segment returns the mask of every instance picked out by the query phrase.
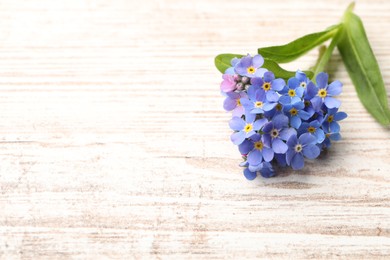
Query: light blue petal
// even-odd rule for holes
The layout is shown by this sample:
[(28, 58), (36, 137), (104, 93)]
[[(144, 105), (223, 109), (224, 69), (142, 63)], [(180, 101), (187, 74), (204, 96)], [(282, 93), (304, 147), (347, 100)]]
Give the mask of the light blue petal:
[(288, 149), (288, 148), (287, 144), (282, 141), (281, 139), (277, 138), (272, 141), (272, 149), (273, 149), (275, 153), (285, 153)]
[(302, 154), (298, 153), (297, 153), (292, 157), (291, 161), (291, 165), (294, 170), (299, 170), (303, 168), (304, 166), (304, 159)]
[(297, 134), (297, 133), (296, 129), (292, 128), (286, 128), (282, 130), (279, 134), (279, 135), (281, 139), (286, 141), (290, 139), (290, 137)]
[(274, 74), (272, 73), (274, 72), (269, 71), (265, 73), (264, 76), (264, 81), (267, 82), (272, 82), (275, 78)]
[(324, 100), (325, 105), (329, 108), (337, 108), (340, 106), (341, 102), (338, 100), (332, 97), (326, 97)]
[(255, 68), (259, 68), (263, 65), (264, 61), (263, 57), (262, 56), (258, 54), (259, 55), (255, 55), (252, 60), (252, 63)]
[(316, 77), (316, 82), (319, 88), (325, 88), (327, 86), (328, 82), (328, 74), (323, 72), (319, 73)]
[(289, 79), (287, 84), (290, 89), (295, 89), (300, 85), (300, 81), (296, 78), (294, 77)]
[(338, 133), (340, 130), (340, 125), (336, 122), (334, 121), (330, 123), (330, 131), (333, 133)]
[(247, 161), (248, 161), (250, 165), (256, 165), (260, 164), (263, 160), (263, 158), (262, 153), (258, 150), (254, 150), (252, 151), (248, 154)]
[(281, 115), (276, 115), (273, 119), (273, 123), (275, 128), (278, 129), (280, 129), (287, 126), (289, 120), (287, 116), (280, 114)]
[(240, 132), (236, 132), (231, 135), (231, 140), (235, 145), (239, 145), (245, 140), (246, 134), (245, 132), (241, 131)]
[(309, 133), (306, 133), (302, 134), (299, 138), (299, 143), (303, 145), (302, 146), (310, 145), (312, 144), (316, 144), (317, 142), (317, 141), (316, 137), (312, 135)]
[(291, 161), (295, 154), (296, 154), (294, 150), (293, 149), (289, 149), (286, 154), (286, 163), (289, 165), (291, 165)]
[(265, 118), (261, 118), (263, 119), (256, 120), (253, 124), (253, 129), (257, 131), (261, 129), (267, 122), (268, 124), (268, 120)]
[(237, 131), (242, 130), (245, 126), (246, 124), (244, 120), (238, 117), (233, 117), (229, 122), (229, 126), (232, 130)]
[(274, 157), (274, 153), (273, 149), (265, 147), (264, 147), (262, 151), (262, 153), (263, 157), (266, 162), (270, 162)]
[(269, 111), (273, 109), (278, 104), (276, 103), (265, 103), (263, 106), (263, 110), (265, 111)]
[(296, 129), (298, 129), (302, 122), (300, 117), (298, 116), (292, 116), (290, 120), (290, 122), (291, 126), (295, 128)]
[(343, 84), (339, 81), (337, 80), (335, 81), (330, 84), (329, 85), (327, 89), (327, 93), (331, 96), (336, 96), (341, 94), (342, 90), (342, 86)]
[(284, 87), (286, 85), (284, 80), (280, 78), (273, 80), (272, 83), (272, 89), (276, 91), (281, 91)]
[(268, 70), (264, 68), (258, 68), (256, 71), (254, 76), (257, 77), (263, 77), (264, 75)]
[(270, 102), (277, 102), (279, 99), (279, 95), (274, 91), (268, 91), (266, 94), (266, 99)]
[(322, 143), (323, 142), (325, 138), (325, 134), (323, 130), (321, 129), (317, 129), (315, 133), (313, 134), (316, 136), (317, 140), (318, 143)]
[(309, 159), (314, 159), (318, 157), (320, 153), (320, 150), (318, 146), (314, 144), (311, 144), (304, 147), (303, 148), (302, 152), (305, 157)]
[(315, 96), (315, 97), (311, 99), (311, 102), (315, 111), (320, 111), (322, 104), (322, 98), (318, 97), (320, 96)]

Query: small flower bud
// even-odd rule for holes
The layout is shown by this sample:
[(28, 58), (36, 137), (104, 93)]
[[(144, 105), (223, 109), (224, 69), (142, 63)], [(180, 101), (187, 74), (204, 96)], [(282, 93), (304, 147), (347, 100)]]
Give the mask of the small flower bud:
[(244, 88), (245, 86), (240, 82), (236, 84), (236, 87), (238, 91), (240, 91), (244, 90)]
[(248, 90), (250, 86), (251, 85), (247, 84), (245, 86), (245, 90)]
[(242, 77), (240, 75), (236, 74), (232, 77), (234, 77), (234, 81), (239, 82), (241, 82)]
[(241, 78), (241, 82), (244, 84), (250, 83), (248, 82), (251, 80), (247, 77), (245, 76)]

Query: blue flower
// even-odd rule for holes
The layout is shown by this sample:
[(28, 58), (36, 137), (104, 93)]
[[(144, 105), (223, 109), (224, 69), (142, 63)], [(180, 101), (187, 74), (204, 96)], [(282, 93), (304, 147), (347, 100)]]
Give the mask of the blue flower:
[(259, 77), (255, 77), (251, 79), (251, 85), (259, 88), (267, 94), (267, 99), (269, 99), (269, 94), (272, 101), (275, 98), (270, 96), (275, 94), (275, 91), (282, 91), (285, 85), (285, 81), (284, 80), (280, 78), (276, 79), (275, 78), (274, 74), (270, 71), (269, 71), (265, 73), (263, 79)]
[(283, 140), (288, 140), (292, 134), (296, 134), (295, 130), (291, 128), (288, 128), (288, 124), (289, 120), (288, 117), (282, 114), (274, 116), (272, 120), (264, 126), (262, 130), (264, 133), (264, 142), (268, 144), (271, 143), (271, 147), (275, 153), (284, 153), (287, 151), (288, 147)]
[(260, 55), (256, 55), (252, 58), (248, 53), (248, 55), (242, 58), (237, 62), (235, 63), (234, 68), (236, 73), (242, 76), (245, 76), (250, 78), (255, 77), (262, 77), (267, 70), (267, 69), (260, 67), (263, 65), (264, 61), (263, 57)]
[(321, 143), (323, 142), (325, 138), (325, 134), (323, 130), (322, 128), (321, 130), (321, 124), (319, 121), (315, 120), (314, 120), (309, 123), (310, 122), (306, 122), (302, 123), (298, 130), (298, 134), (301, 135), (305, 133), (308, 133), (316, 137), (317, 141), (317, 143)]
[(316, 144), (317, 140), (314, 136), (307, 133), (304, 133), (298, 139), (297, 135), (292, 135), (287, 142), (288, 148), (286, 155), (286, 161), (288, 165), (291, 165), (294, 170), (298, 170), (304, 168), (304, 157), (309, 159), (313, 159), (319, 156), (320, 152), (319, 148)]
[(270, 162), (264, 162), (260, 164), (257, 169), (253, 170), (253, 171), (248, 168), (244, 169), (243, 173), (245, 177), (249, 180), (254, 180), (260, 172), (261, 177), (268, 178), (275, 176), (275, 172)]
[(263, 91), (259, 91), (257, 87), (253, 86), (250, 86), (248, 90), (248, 95), (249, 99), (247, 98), (242, 98), (241, 100), (241, 104), (245, 107), (246, 111), (247, 111), (253, 114), (263, 114), (264, 112), (263, 107), (266, 103), (267, 102), (265, 94)]
[(324, 129), (325, 134), (325, 138), (323, 142), (322, 141), (322, 146), (326, 148), (329, 148), (331, 145), (331, 141), (339, 141), (341, 138), (341, 136), (339, 132), (331, 132), (330, 130), (326, 129)]
[(246, 98), (247, 96), (248, 95), (244, 92), (237, 93), (235, 92), (229, 92), (225, 94), (227, 95), (227, 97), (224, 101), (223, 106), (226, 111), (232, 111), (233, 118), (234, 117), (241, 117), (244, 113), (244, 108), (241, 103), (240, 99), (242, 98)]
[(316, 76), (316, 80), (318, 87), (313, 84), (312, 86), (311, 84), (307, 86), (307, 91), (309, 96), (312, 96), (311, 101), (315, 110), (318, 111), (320, 110), (323, 103), (325, 104), (327, 108), (338, 108), (342, 102), (332, 97), (339, 95), (342, 91), (342, 83), (337, 80), (328, 85), (328, 73), (321, 72)]
[(232, 130), (236, 131), (231, 136), (231, 140), (235, 145), (239, 145), (244, 142), (245, 139), (250, 137), (253, 135), (263, 127), (265, 123), (269, 122), (266, 118), (258, 119), (260, 120), (255, 120), (256, 116), (255, 114), (246, 113), (245, 118), (245, 120), (239, 117), (234, 117), (229, 121), (229, 125)]
[(331, 131), (329, 132), (338, 132), (340, 131), (340, 127), (338, 123), (338, 121), (340, 121), (346, 118), (347, 116), (348, 115), (344, 112), (338, 112), (338, 108), (333, 108), (335, 109), (328, 109), (328, 112), (325, 117), (323, 121), (323, 128), (329, 130)]
[(282, 96), (280, 97), (279, 101), (284, 105), (299, 102), (297, 101), (301, 101), (304, 93), (304, 88), (300, 86), (300, 81), (296, 78), (293, 77), (288, 80), (287, 88), (282, 92), (287, 92)]
[(269, 162), (273, 159), (274, 155), (274, 152), (270, 147), (271, 144), (266, 142), (263, 137), (259, 134), (256, 134), (250, 137), (250, 138), (252, 142), (252, 149), (247, 155), (247, 160), (250, 166), (251, 165), (259, 165), (263, 160), (267, 162)]
[(287, 114), (290, 119), (290, 125), (296, 129), (298, 129), (302, 122), (302, 119), (306, 120), (310, 118), (310, 114), (307, 112), (303, 110), (304, 106), (304, 104), (300, 99), (298, 100), (292, 100), (293, 102), (295, 101), (295, 103), (287, 104), (283, 107), (283, 111)]

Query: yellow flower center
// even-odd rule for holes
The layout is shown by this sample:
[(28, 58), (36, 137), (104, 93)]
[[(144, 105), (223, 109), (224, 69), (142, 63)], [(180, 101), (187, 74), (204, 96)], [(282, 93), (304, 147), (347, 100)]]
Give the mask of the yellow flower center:
[(300, 85), (301, 87), (306, 88), (307, 85), (306, 82), (301, 82)]
[(276, 110), (279, 111), (283, 110), (282, 109), (282, 105), (278, 103), (276, 106)]
[(311, 101), (306, 100), (304, 103), (305, 107), (309, 107), (311, 103), (309, 102)]
[(247, 68), (247, 72), (250, 74), (254, 74), (256, 70), (253, 66), (251, 66)]
[(290, 89), (288, 92), (288, 94), (290, 97), (294, 97), (296, 94), (296, 93), (294, 89)]
[(242, 106), (240, 99), (237, 99), (236, 104), (237, 102), (237, 106)]
[(268, 82), (265, 82), (262, 87), (262, 88), (266, 91), (270, 90), (271, 86), (272, 85)]
[(330, 133), (326, 133), (325, 135), (328, 139), (329, 138), (331, 134)]
[(255, 102), (255, 107), (257, 108), (261, 108), (263, 106), (263, 102), (259, 101)]
[(260, 150), (260, 152), (263, 148), (263, 143), (260, 141), (256, 142), (254, 144), (255, 149)]
[(314, 127), (310, 126), (311, 127), (307, 127), (309, 128), (307, 129), (309, 133), (314, 133), (316, 130)]
[(291, 110), (289, 111), (292, 116), (294, 116), (298, 114), (298, 112), (296, 108), (291, 108), (293, 109), (289, 109)]
[(318, 96), (322, 98), (325, 98), (327, 95), (327, 91), (324, 89), (320, 89), (318, 92)]
[(333, 122), (333, 118), (334, 120), (333, 115), (330, 115), (327, 120), (329, 123)]
[(302, 145), (301, 144), (297, 144), (294, 149), (296, 149), (294, 150), (298, 153), (302, 151)]
[(246, 124), (245, 128), (244, 126), (244, 131), (247, 133), (251, 131), (252, 131), (253, 127), (252, 124)]

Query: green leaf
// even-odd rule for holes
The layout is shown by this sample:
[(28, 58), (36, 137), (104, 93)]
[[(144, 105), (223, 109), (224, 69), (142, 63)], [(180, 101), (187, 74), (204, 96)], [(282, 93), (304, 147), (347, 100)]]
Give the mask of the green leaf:
[(219, 54), (219, 55), (215, 57), (215, 65), (218, 70), (222, 73), (225, 73), (226, 69), (230, 67), (231, 67), (231, 60), (236, 57), (236, 58), (240, 58), (244, 56), (245, 55), (235, 54)]
[(310, 50), (324, 42), (334, 36), (335, 34), (341, 26), (340, 24), (329, 27), (326, 31), (309, 34), (291, 42), (285, 45), (276, 46), (261, 48), (258, 49), (258, 53), (264, 57), (272, 60), (278, 63), (286, 63), (294, 60), (301, 56)]
[[(276, 78), (282, 78), (286, 80), (290, 78), (295, 76), (295, 72), (285, 70), (282, 68), (275, 62), (269, 59), (264, 59), (264, 63), (262, 67), (263, 67), (273, 72)], [(220, 72), (223, 73), (225, 72), (227, 68), (231, 67), (231, 60), (234, 58), (240, 58), (244, 56), (245, 55), (237, 54), (221, 54), (215, 57), (215, 65)], [(304, 71), (309, 78), (313, 77), (313, 72), (309, 71)]]
[(390, 109), (389, 111), (387, 96), (382, 76), (376, 59), (369, 43), (362, 21), (358, 16), (347, 10), (344, 17), (343, 33), (337, 46), (339, 50), (345, 65), (355, 87), (358, 95), (362, 103), (369, 113), (379, 122), (384, 125), (390, 125)]
[[(265, 58), (263, 67), (273, 72), (276, 78), (282, 78), (286, 80), (287, 80), (290, 78), (295, 76), (296, 72), (288, 71), (280, 67), (276, 62), (269, 59), (266, 59)], [(310, 79), (314, 75), (312, 71), (304, 71), (304, 72)]]

